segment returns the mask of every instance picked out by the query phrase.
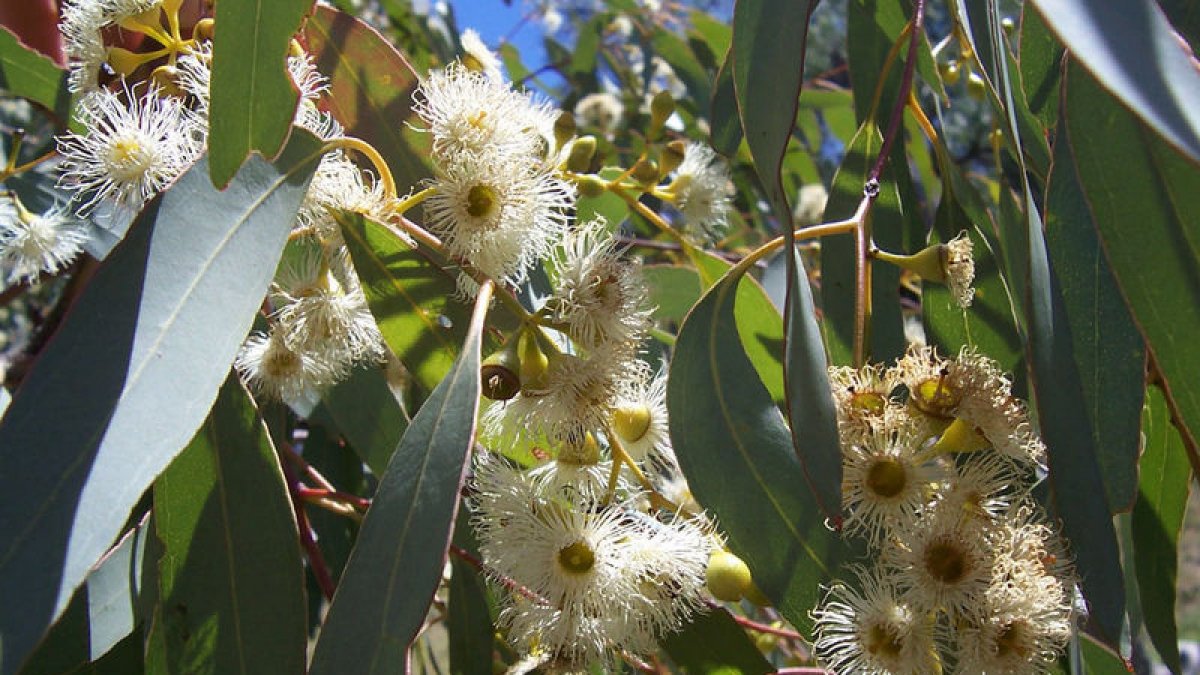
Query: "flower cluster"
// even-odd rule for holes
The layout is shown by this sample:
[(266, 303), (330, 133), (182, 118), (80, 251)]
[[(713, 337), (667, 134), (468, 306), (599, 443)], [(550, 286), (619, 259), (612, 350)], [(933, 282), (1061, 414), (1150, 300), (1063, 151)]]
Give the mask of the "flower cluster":
[[(961, 673), (1043, 673), (1051, 669), (1066, 644), (1073, 624), (1075, 577), (1062, 541), (1029, 493), (1030, 481), (1044, 456), (1044, 447), (1030, 426), (1023, 404), (1012, 396), (1011, 385), (994, 362), (966, 348), (954, 359), (941, 358), (932, 348), (913, 348), (892, 367), (831, 368), (843, 449), (845, 533), (864, 536), (875, 553), (874, 565), (854, 569), (854, 582), (834, 584), (814, 614), (816, 624), (815, 655), (836, 673), (941, 673), (948, 664)], [(894, 395), (906, 391), (906, 402)]]
[[(213, 19), (201, 19), (187, 30), (180, 17), (181, 3), (170, 0), (73, 0), (64, 6), (62, 24), (73, 89), (81, 94), (77, 116), (82, 129), (59, 138), (61, 185), (73, 193), (75, 214), (86, 218), (103, 203), (135, 211), (177, 179), (205, 150), (209, 127)], [(293, 226), (295, 232), (271, 290), (267, 332), (252, 334), (236, 359), (235, 367), (260, 394), (278, 397), (305, 413), (316, 401), (322, 389), (344, 377), (356, 363), (379, 361), (383, 355), (382, 341), (344, 247), (334, 214), (341, 210), (359, 212), (380, 220), (388, 217), (388, 199), (377, 179), (357, 166), (340, 148), (324, 154)], [(0, 252), (11, 280), (59, 270), (78, 254), (85, 236), (63, 208), (39, 217), (28, 216), (19, 205), (4, 215)], [(289, 73), (301, 96), (293, 124), (330, 142), (344, 137), (340, 124), (316, 105), (329, 86), (306, 54), (289, 56)], [(132, 33), (143, 37), (138, 48), (131, 50), (111, 39)]]
[(582, 448), (563, 448), (554, 461), (532, 470), (521, 470), (496, 457), (484, 455), (476, 462), (474, 523), (485, 562), (494, 577), (505, 585), (503, 606), (498, 623), (517, 650), (545, 668), (575, 672), (595, 663), (606, 665), (622, 653), (638, 655), (652, 652), (662, 634), (679, 628), (690, 615), (703, 607), (705, 572), (714, 539), (703, 520), (679, 516), (655, 517), (624, 475), (618, 472), (612, 500), (604, 499), (612, 462), (601, 460), (594, 440), (587, 440)]
[[(475, 467), (473, 520), (485, 566), (504, 590), (499, 625), (529, 666), (573, 671), (626, 654), (649, 653), (663, 634), (677, 628), (702, 605), (709, 556), (718, 540), (693, 504), (669, 502), (663, 494), (686, 495), (667, 431), (664, 375), (654, 375), (639, 353), (651, 325), (647, 288), (637, 263), (628, 259), (606, 220), (571, 222), (577, 192), (567, 167), (580, 142), (560, 113), (505, 81), (487, 53), (470, 40), (468, 57), (431, 74), (416, 91), (414, 109), (431, 139), (434, 174), (422, 192), (427, 227), (461, 268), (460, 291), (470, 297), (482, 277), (513, 285), (524, 282), (530, 269), (540, 264), (551, 283), (548, 296), (536, 299), (534, 312), (484, 364), (481, 376), (484, 392), (494, 400), (483, 413), (481, 441), (499, 452), (479, 454)], [(710, 153), (696, 172), (719, 171)], [(693, 190), (697, 204), (705, 182), (700, 179)], [(500, 456), (523, 460), (517, 466)]]

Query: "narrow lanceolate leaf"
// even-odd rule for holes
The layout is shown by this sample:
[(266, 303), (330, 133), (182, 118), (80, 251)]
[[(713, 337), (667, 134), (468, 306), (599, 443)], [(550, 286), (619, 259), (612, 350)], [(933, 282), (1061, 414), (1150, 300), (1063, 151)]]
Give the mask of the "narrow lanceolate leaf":
[[(1006, 133), (1012, 138), (1020, 170), (1021, 215), (1012, 218), (1025, 232), (1023, 256), (1029, 269), (1026, 309), (1027, 343), (1040, 427), (1046, 442), (1053, 494), (1064, 531), (1077, 558), (1083, 593), (1090, 611), (1088, 629), (1107, 644), (1118, 646), (1125, 616), (1124, 584), (1118, 545), (1107, 496), (1096, 487), (1104, 485), (1094, 437), (1078, 431), (1089, 428), (1089, 414), (1078, 364), (1074, 360), (1072, 334), (1060, 281), (1051, 266), (1042, 222), (1028, 177), (1015, 98), (1017, 85), (1008, 59), (997, 60), (997, 90), (1007, 116)], [(1002, 42), (998, 4), (989, 1), (989, 24), (996, 45)]]
[(1193, 346), (1193, 338), (1200, 333), (1200, 223), (1193, 215), (1200, 211), (1200, 170), (1147, 129), (1121, 105), (1112, 99), (1079, 67), (1071, 65), (1067, 76), (1065, 118), (1080, 184), (1111, 268), (1136, 322), (1165, 379), (1182, 422), (1192, 435), (1200, 428), (1200, 386), (1194, 374), (1200, 371), (1200, 353)]
[(738, 109), (733, 77), (732, 47), (726, 54), (714, 80), (710, 105), (710, 116), (712, 120), (710, 141), (714, 148), (723, 155), (731, 157), (736, 155), (743, 138), (741, 123), (738, 117)]
[(1064, 50), (1038, 13), (1029, 4), (1022, 8), (1019, 63), (1024, 94), (1030, 110), (1048, 128), (1055, 126), (1058, 119), (1061, 66)]
[(250, 153), (257, 152), (268, 158), (274, 158), (281, 152), (291, 130), (299, 93), (289, 74), (287, 61), (290, 41), (314, 0), (240, 0), (216, 4), (214, 50), (212, 69), (209, 148), (211, 178), (214, 185), (221, 187), (226, 185)]
[(1101, 250), (1094, 224), (1078, 182), (1067, 136), (1062, 134), (1057, 141), (1046, 201), (1046, 232), (1051, 258), (1063, 291), (1064, 309), (1074, 345), (1071, 354), (1081, 377), (1082, 392), (1088, 415), (1086, 430), (1091, 433), (1109, 505), (1114, 513), (1130, 511), (1137, 496), (1137, 468), (1146, 366), (1144, 345)]
[(311, 670), (312, 675), (357, 673), (366, 674), (406, 672), (407, 649), (424, 621), (442, 573), (470, 448), (473, 442), (480, 387), (480, 351), (483, 320), (490, 294), (481, 293), (459, 358), (416, 415), (384, 473), (342, 577), (316, 647)]
[(706, 613), (695, 616), (692, 621), (678, 632), (666, 636), (662, 642), (662, 646), (677, 666), (687, 673), (712, 674), (764, 675), (776, 671), (725, 608), (715, 608)]
[(1139, 495), (1132, 516), (1133, 551), (1138, 587), (1146, 629), (1161, 658), (1176, 673), (1181, 672), (1177, 629), (1175, 617), (1179, 552), (1178, 543), (1191, 485), (1191, 473), (1185, 448), (1177, 430), (1171, 425), (1169, 408), (1160, 391), (1154, 387), (1147, 392), (1147, 401), (1143, 416), (1144, 450), (1140, 464)]
[(1129, 0), (1115, 3), (1084, 0), (1033, 0), (1033, 4), (1074, 58), (1084, 65), (1101, 84), (1156, 133), (1195, 163), (1200, 163), (1200, 76), (1190, 50), (1174, 31), (1162, 11), (1153, 0)]
[(828, 376), (828, 364), (809, 280), (798, 251), (793, 248), (794, 264), (799, 272), (789, 290), (788, 334), (788, 348), (785, 356), (788, 376), (788, 412), (794, 447), (803, 467), (808, 486), (827, 517), (840, 524), (841, 515), (842, 453), (837, 424), (837, 415)]
[(419, 134), (406, 124), (411, 116), (412, 93), (418, 83), (418, 77), (409, 61), (372, 27), (353, 16), (328, 6), (318, 5), (305, 24), (304, 39), (318, 70), (329, 78), (330, 90), (321, 102), (346, 127), (347, 133), (368, 142), (376, 148), (387, 162), (402, 191), (430, 173), (422, 150), (429, 142), (426, 135)]
[[(779, 227), (790, 233), (792, 229), (791, 209), (782, 184), (781, 167), (795, 122), (803, 76), (808, 20), (817, 3), (794, 0), (741, 0), (735, 8), (732, 50), (734, 84), (743, 128), (757, 172), (766, 191)], [(784, 354), (785, 392), (796, 450), (808, 484), (825, 514), (837, 520), (840, 511), (841, 457), (832, 398), (830, 394), (824, 345), (816, 319), (813, 298), (802, 263), (792, 250), (785, 251), (788, 281)]]
[(0, 491), (11, 497), (0, 514), (0, 596), (8, 600), (0, 610), (0, 673), (11, 674), (67, 602), (94, 562), (109, 548), (142, 493), (188, 441), (204, 419), (262, 300), (318, 157), (316, 140), (300, 132), (275, 164), (252, 158), (223, 193), (209, 183), (207, 162), (200, 162), (141, 214), (124, 241), (103, 264), (19, 390), (0, 425)]
[(66, 71), (44, 56), (23, 45), (15, 35), (6, 28), (0, 26), (0, 90), (10, 95), (22, 97), (38, 103), (54, 113), (62, 125), (68, 121), (71, 96), (66, 84)]
[(739, 0), (734, 8), (733, 37), (731, 51), (733, 80), (741, 123), (758, 174), (781, 227), (791, 226), (790, 210), (780, 177), (780, 168), (796, 117), (803, 74), (808, 19), (818, 0)]
[(323, 394), (321, 404), (313, 414), (316, 418), (340, 434), (377, 477), (382, 474), (408, 423), (407, 416), (389, 385), (382, 369), (371, 366), (355, 369), (347, 379), (337, 384)]
[(470, 308), (458, 298), (455, 274), (437, 254), (426, 249), (413, 248), (398, 239), (392, 230), (357, 213), (338, 214), (344, 237), (360, 279), (370, 308), (377, 321), (386, 343), (426, 391), (432, 391), (449, 371), (466, 337)]
[(164, 549), (159, 565), (160, 598), (153, 630), (162, 632), (161, 640), (150, 640), (166, 652), (153, 656), (167, 673), (213, 672), (234, 675), (293, 675), (304, 671), (307, 629), (302, 556), (288, 488), (265, 426), (235, 374), (225, 381), (210, 416), (190, 444), (158, 479), (154, 487), (154, 524)]
[(733, 271), (710, 289), (688, 316), (681, 328), (670, 368), (668, 395), (672, 441), (681, 465), (698, 500), (714, 513), (729, 538), (729, 546), (751, 566), (755, 581), (790, 622), (806, 633), (813, 623), (809, 614), (819, 597), (819, 585), (829, 578), (847, 551), (843, 540), (825, 525), (825, 516), (805, 483), (804, 472), (793, 449), (791, 435), (776, 404), (756, 374), (734, 324), (734, 290), (741, 276)]

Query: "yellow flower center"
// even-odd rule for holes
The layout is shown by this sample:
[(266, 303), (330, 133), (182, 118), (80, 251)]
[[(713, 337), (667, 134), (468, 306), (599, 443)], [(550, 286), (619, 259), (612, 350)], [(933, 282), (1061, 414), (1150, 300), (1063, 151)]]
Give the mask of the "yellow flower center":
[(868, 470), (865, 482), (867, 488), (874, 494), (884, 498), (893, 498), (903, 491), (907, 483), (907, 472), (905, 466), (897, 460), (890, 458), (877, 460)]
[(903, 650), (903, 642), (890, 625), (883, 623), (875, 623), (868, 628), (864, 641), (864, 645), (868, 652), (875, 656), (885, 658), (898, 658)]
[(912, 393), (912, 400), (915, 406), (921, 411), (932, 416), (943, 418), (951, 418), (951, 411), (960, 403), (961, 395), (946, 381), (945, 376), (926, 380), (920, 383)]
[(557, 557), (559, 564), (563, 571), (575, 575), (582, 575), (591, 571), (595, 563), (595, 554), (586, 542), (580, 541), (571, 544), (559, 550)]
[(498, 208), (498, 194), (488, 185), (476, 185), (471, 187), (466, 196), (466, 210), (471, 217), (479, 219), (490, 219)]
[(924, 553), (923, 562), (927, 573), (937, 581), (947, 584), (956, 584), (962, 581), (971, 571), (971, 562), (963, 549), (953, 541), (940, 541), (929, 546)]

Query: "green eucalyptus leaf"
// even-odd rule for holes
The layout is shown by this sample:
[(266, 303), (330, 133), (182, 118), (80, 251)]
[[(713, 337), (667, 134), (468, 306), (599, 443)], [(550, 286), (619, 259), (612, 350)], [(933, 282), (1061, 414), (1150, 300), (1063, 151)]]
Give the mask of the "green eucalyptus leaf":
[(1078, 66), (1072, 63), (1067, 72), (1065, 119), (1080, 185), (1092, 220), (1120, 289), (1177, 406), (1181, 423), (1194, 434), (1200, 427), (1200, 390), (1194, 374), (1200, 371), (1200, 353), (1192, 348), (1192, 337), (1200, 333), (1200, 225), (1193, 216), (1200, 208), (1200, 170), (1140, 123), (1138, 119), (1105, 92)]
[(322, 395), (322, 402), (314, 412), (314, 417), (342, 435), (354, 451), (376, 476), (381, 475), (408, 424), (407, 415), (388, 383), (384, 372), (381, 368), (370, 366), (355, 369), (348, 378), (336, 384)]
[(1200, 73), (1189, 50), (1184, 49), (1162, 10), (1153, 0), (1128, 0), (1116, 3), (1081, 0), (1031, 0), (1046, 23), (1076, 60), (1130, 111), (1193, 163), (1200, 163)]
[(714, 513), (729, 538), (729, 546), (752, 568), (755, 582), (786, 618), (803, 633), (813, 626), (809, 613), (819, 599), (821, 582), (828, 580), (848, 550), (841, 538), (829, 528), (812, 492), (805, 487), (804, 472), (794, 450), (791, 435), (773, 398), (756, 373), (736, 329), (734, 306), (741, 294), (735, 291), (742, 274), (734, 269), (713, 286), (690, 312), (680, 331), (670, 369), (667, 398), (673, 446), (697, 500)]
[(71, 94), (67, 87), (67, 72), (47, 57), (23, 45), (17, 37), (5, 27), (0, 27), (0, 90), (10, 95), (22, 97), (37, 103), (54, 113), (60, 125), (66, 125), (70, 115)]
[(404, 671), (409, 647), (423, 623), (442, 574), (448, 544), (458, 508), (460, 492), (474, 435), (480, 390), (480, 352), (484, 313), (477, 307), (459, 357), (413, 419), (385, 471), (362, 526), (316, 646), (310, 672), (314, 675), (337, 673), (391, 673)]
[[(470, 675), (489, 672), (493, 665), (495, 634), (493, 626), (493, 614), (489, 600), (488, 588), (481, 571), (464, 561), (461, 556), (456, 555), (451, 558), (452, 574), (449, 586), (447, 626), (450, 656), (450, 672), (454, 675)], [(480, 560), (474, 535), (469, 522), (469, 514), (460, 510), (455, 527), (453, 544)]]
[(809, 279), (799, 252), (793, 249), (795, 269), (799, 271), (789, 289), (789, 300), (786, 356), (788, 414), (795, 450), (803, 468), (807, 484), (827, 518), (836, 523), (841, 523), (842, 450), (837, 421), (837, 409), (831, 393), (826, 354)]
[(307, 629), (302, 558), (294, 514), (283, 472), (264, 423), (235, 374), (224, 383), (210, 416), (190, 444), (159, 477), (154, 486), (155, 530), (164, 547), (159, 567), (160, 601), (154, 631), (161, 631), (162, 654), (155, 655), (167, 674), (204, 672), (252, 675), (288, 675), (304, 672)]
[(411, 63), (375, 29), (354, 16), (318, 4), (305, 24), (304, 37), (317, 69), (329, 78), (329, 91), (323, 102), (348, 133), (371, 144), (386, 161), (401, 191), (431, 174), (425, 155), (429, 142), (426, 134), (418, 133), (405, 123), (411, 118), (412, 93), (420, 82)]
[(1031, 112), (1036, 115), (1047, 128), (1055, 126), (1058, 116), (1061, 67), (1064, 50), (1040, 16), (1029, 4), (1022, 9), (1019, 62), (1024, 93)]
[(764, 675), (775, 672), (775, 668), (770, 664), (725, 608), (715, 608), (705, 613), (697, 615), (678, 632), (667, 635), (662, 641), (662, 645), (675, 664), (686, 673), (697, 675)]
[(641, 272), (649, 291), (650, 303), (654, 308), (653, 318), (658, 321), (681, 322), (686, 314), (700, 297), (702, 290), (698, 272), (694, 269), (678, 265), (655, 264), (642, 267)]
[(740, 120), (738, 116), (738, 107), (733, 76), (732, 46), (725, 56), (716, 76), (712, 89), (712, 95), (709, 108), (711, 121), (710, 142), (719, 153), (731, 158), (736, 155), (744, 137)]
[(253, 151), (273, 160), (282, 151), (291, 132), (299, 95), (289, 73), (287, 62), (290, 41), (313, 4), (313, 0), (242, 0), (216, 4), (208, 142), (210, 174), (214, 185), (224, 188), (247, 158)]
[(818, 0), (741, 0), (735, 4), (731, 53), (733, 81), (741, 124), (759, 177), (780, 226), (790, 228), (791, 213), (780, 175), (783, 158), (795, 122), (803, 75), (808, 19)]
[(1179, 542), (1192, 481), (1192, 473), (1182, 439), (1171, 423), (1170, 412), (1166, 400), (1157, 388), (1150, 388), (1142, 418), (1145, 443), (1140, 465), (1139, 494), (1132, 515), (1133, 556), (1146, 629), (1162, 660), (1175, 673), (1181, 672), (1176, 613), (1177, 582), (1179, 567)]
[(359, 214), (346, 212), (338, 215), (346, 245), (350, 252), (370, 308), (376, 319), (385, 341), (425, 391), (432, 391), (451, 368), (466, 334), (471, 309), (458, 298), (454, 271), (434, 252), (421, 248), (413, 248), (401, 241), (386, 227)]
[[(1075, 552), (1083, 591), (1090, 610), (1090, 629), (1108, 645), (1119, 645), (1125, 611), (1124, 583), (1111, 507), (1104, 491), (1095, 488), (1104, 484), (1094, 437), (1079, 430), (1091, 428), (1078, 364), (1074, 360), (1072, 330), (1067, 316), (1061, 283), (1051, 266), (1042, 223), (1027, 181), (1024, 185), (1024, 215), (1028, 231), (1029, 297), (1027, 306), (1028, 344), (1040, 427), (1048, 449), (1048, 460), (1056, 510), (1063, 522), (1063, 530)], [(1010, 113), (1010, 130), (1015, 127), (1015, 115)]]
[(188, 441), (204, 419), (257, 312), (320, 154), (314, 137), (300, 132), (275, 164), (252, 157), (223, 193), (211, 187), (206, 161), (201, 161), (144, 210), (122, 243), (101, 266), (22, 385), (0, 426), (0, 490), (13, 497), (0, 513), (0, 596), (9, 600), (0, 611), (0, 674), (13, 672), (68, 601), (95, 561), (109, 548), (142, 493)]
[[(785, 399), (783, 371), (784, 336), (783, 322), (779, 311), (759, 282), (748, 275), (743, 275), (737, 282), (735, 316), (737, 329), (746, 353), (773, 400), (782, 403)], [(702, 289), (709, 290), (733, 267), (730, 263), (715, 254), (688, 246), (687, 251), (698, 272)]]
[(107, 653), (134, 631), (142, 621), (143, 595), (155, 593), (153, 589), (145, 588), (143, 576), (147, 565), (147, 540), (152, 534), (152, 528), (148, 527), (148, 515), (134, 528), (125, 534), (113, 549), (107, 553), (88, 576), (85, 583), (87, 597), (89, 622), (89, 660), (95, 661)]
[(1106, 261), (1074, 168), (1069, 139), (1064, 135), (1057, 140), (1046, 200), (1046, 238), (1054, 268), (1062, 287), (1065, 312), (1074, 345), (1070, 355), (1078, 367), (1088, 415), (1086, 429), (1091, 432), (1108, 502), (1113, 513), (1130, 511), (1137, 496), (1137, 469), (1146, 367), (1145, 347)]

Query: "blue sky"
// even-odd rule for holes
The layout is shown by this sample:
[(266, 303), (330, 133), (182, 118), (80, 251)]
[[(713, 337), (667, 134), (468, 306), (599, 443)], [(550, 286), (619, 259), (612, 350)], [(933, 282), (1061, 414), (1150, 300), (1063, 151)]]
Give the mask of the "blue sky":
[(520, 52), (527, 65), (541, 64), (543, 51), (541, 45), (542, 33), (540, 25), (534, 21), (521, 23), (524, 15), (529, 12), (529, 7), (521, 0), (513, 0), (510, 6), (501, 0), (450, 0), (460, 29), (473, 28), (478, 32), (488, 45), (494, 48), (505, 38), (512, 42)]

